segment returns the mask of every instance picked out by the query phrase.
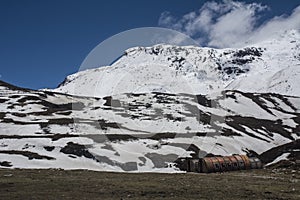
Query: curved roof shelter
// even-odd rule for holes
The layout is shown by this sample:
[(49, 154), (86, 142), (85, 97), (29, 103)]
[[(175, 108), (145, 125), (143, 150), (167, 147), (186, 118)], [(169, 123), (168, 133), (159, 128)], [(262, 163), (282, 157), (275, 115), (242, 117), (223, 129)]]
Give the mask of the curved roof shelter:
[(208, 157), (198, 159), (188, 158), (181, 160), (181, 164), (179, 166), (180, 169), (190, 172), (201, 172), (205, 173), (220, 172), (230, 171), (241, 170), (254, 169), (258, 169), (263, 167), (262, 163), (258, 158), (254, 157), (249, 157), (245, 155), (231, 155), (233, 156), (228, 156), (220, 157), (222, 156)]

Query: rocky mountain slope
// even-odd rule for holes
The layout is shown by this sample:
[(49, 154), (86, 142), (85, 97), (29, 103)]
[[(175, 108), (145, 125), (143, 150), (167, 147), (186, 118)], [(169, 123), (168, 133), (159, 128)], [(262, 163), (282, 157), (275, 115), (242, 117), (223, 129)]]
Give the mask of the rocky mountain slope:
[[(271, 163), (278, 158), (288, 158), (293, 159), (299, 152), (299, 145), (289, 145), (299, 141), (300, 133), (300, 97), (268, 93), (249, 93), (232, 90), (224, 91), (217, 96), (194, 95), (182, 93), (172, 94), (156, 92), (135, 94), (129, 93), (99, 98), (74, 96), (46, 91), (35, 91), (16, 87), (0, 81), (0, 166), (13, 168), (52, 168), (101, 170), (105, 171), (174, 172), (179, 171), (173, 163), (178, 157), (191, 156), (204, 156), (209, 153), (219, 155), (255, 153), (263, 156), (268, 155), (265, 163)], [(274, 153), (274, 149), (281, 146), (288, 147)]]

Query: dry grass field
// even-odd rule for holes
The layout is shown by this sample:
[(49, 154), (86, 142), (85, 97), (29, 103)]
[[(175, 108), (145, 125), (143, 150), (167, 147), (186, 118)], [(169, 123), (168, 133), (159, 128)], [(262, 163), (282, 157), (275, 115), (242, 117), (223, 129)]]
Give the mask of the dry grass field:
[(0, 200), (11, 199), (95, 199), (140, 199), (211, 199), (294, 199), (300, 199), (300, 172), (297, 170), (274, 170), (268, 169), (209, 174), (197, 174), (193, 173), (183, 174), (165, 174), (143, 173), (111, 173), (77, 170), (72, 171), (56, 170), (40, 170), (0, 169)]

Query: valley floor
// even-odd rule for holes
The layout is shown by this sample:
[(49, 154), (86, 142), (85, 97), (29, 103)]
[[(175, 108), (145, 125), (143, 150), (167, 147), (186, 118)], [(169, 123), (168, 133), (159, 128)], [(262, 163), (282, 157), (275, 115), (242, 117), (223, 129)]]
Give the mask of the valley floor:
[(100, 199), (179, 199), (281, 199), (300, 199), (300, 170), (272, 170), (268, 169), (232, 172), (213, 174), (195, 174), (193, 173), (183, 174), (125, 173), (109, 173), (78, 170), (74, 171), (54, 170), (40, 170), (0, 169), (0, 199)]

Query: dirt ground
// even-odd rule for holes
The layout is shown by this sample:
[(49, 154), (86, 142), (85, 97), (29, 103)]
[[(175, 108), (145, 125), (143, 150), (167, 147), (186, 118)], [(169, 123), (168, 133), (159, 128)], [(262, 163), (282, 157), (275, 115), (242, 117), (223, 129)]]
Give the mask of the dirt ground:
[(78, 170), (74, 171), (54, 170), (38, 170), (0, 169), (0, 199), (83, 199), (139, 199), (206, 199), (289, 199), (300, 199), (300, 171), (296, 170), (256, 170), (231, 172), (212, 174), (197, 174), (193, 173), (183, 174), (123, 173), (110, 173)]

